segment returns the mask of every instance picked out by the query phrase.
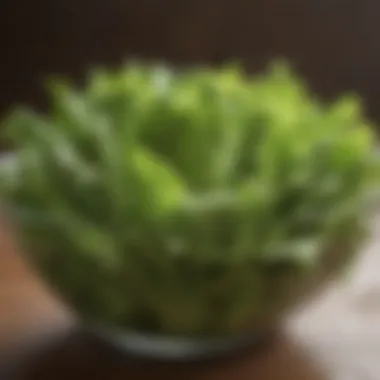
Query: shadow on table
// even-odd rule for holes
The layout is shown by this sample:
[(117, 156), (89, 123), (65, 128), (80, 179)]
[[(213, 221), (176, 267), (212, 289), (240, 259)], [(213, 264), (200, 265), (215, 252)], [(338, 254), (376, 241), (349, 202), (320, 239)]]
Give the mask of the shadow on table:
[(19, 380), (43, 380), (48, 379), (61, 380), (90, 379), (108, 380), (129, 379), (137, 380), (144, 379), (166, 379), (185, 380), (189, 379), (220, 380), (243, 380), (247, 379), (274, 380), (327, 380), (316, 362), (311, 359), (305, 349), (294, 342), (289, 337), (281, 336), (275, 337), (265, 345), (240, 352), (225, 359), (194, 363), (162, 363), (148, 361), (118, 353), (80, 331), (71, 331), (70, 333), (51, 342), (42, 349), (30, 349), (8, 364), (13, 363), (6, 376), (0, 379)]

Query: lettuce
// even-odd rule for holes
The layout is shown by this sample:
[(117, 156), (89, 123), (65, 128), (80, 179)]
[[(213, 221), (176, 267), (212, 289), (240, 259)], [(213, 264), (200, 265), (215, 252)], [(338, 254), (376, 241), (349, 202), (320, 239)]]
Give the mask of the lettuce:
[(86, 318), (107, 323), (170, 333), (193, 334), (225, 333), (246, 328), (273, 314), (285, 288), (296, 278), (297, 287), (303, 288), (304, 281), (325, 271), (326, 255), (331, 246), (345, 247), (340, 263), (344, 264), (356, 249), (378, 179), (379, 167), (371, 126), (362, 114), (359, 98), (345, 96), (332, 104), (323, 104), (286, 65), (278, 64), (260, 76), (247, 76), (238, 67), (230, 66), (220, 69), (199, 68), (176, 72), (166, 67), (133, 64), (116, 71), (94, 71), (82, 90), (58, 80), (50, 85), (52, 102), (50, 113), (46, 115), (18, 108), (4, 123), (3, 132), (17, 150), (13, 164), (0, 165), (0, 191), (3, 199), (18, 217), (32, 259), (59, 292)]

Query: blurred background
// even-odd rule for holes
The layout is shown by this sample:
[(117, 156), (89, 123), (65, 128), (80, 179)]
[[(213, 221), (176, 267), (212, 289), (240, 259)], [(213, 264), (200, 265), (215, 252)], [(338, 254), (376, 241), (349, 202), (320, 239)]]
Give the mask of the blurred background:
[(380, 120), (380, 50), (378, 46), (380, 2), (373, 0), (209, 0), (54, 0), (2, 0), (0, 7), (0, 44), (1, 48), (0, 73), (0, 114), (4, 113), (14, 103), (25, 102), (44, 107), (43, 83), (46, 76), (61, 73), (80, 81), (89, 66), (98, 64), (115, 65), (130, 57), (163, 59), (176, 64), (204, 63), (217, 64), (232, 60), (241, 60), (251, 72), (262, 70), (273, 57), (286, 57), (321, 96), (328, 98), (347, 90), (353, 90), (364, 96), (370, 116)]

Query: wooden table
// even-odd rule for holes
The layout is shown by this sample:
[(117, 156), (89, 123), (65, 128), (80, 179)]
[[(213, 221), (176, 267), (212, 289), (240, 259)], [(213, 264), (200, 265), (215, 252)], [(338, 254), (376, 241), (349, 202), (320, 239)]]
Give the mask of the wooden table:
[(0, 229), (0, 379), (40, 380), (49, 379), (55, 380), (96, 379), (102, 380), (135, 379), (173, 379), (242, 380), (249, 379), (274, 380), (380, 380), (380, 279), (378, 275), (380, 264), (380, 238), (375, 231), (380, 232), (380, 218), (374, 222), (374, 235), (370, 245), (366, 248), (350, 279), (331, 286), (303, 310), (298, 311), (286, 324), (284, 332), (265, 345), (220, 361), (197, 364), (178, 365), (167, 363), (150, 363), (120, 355), (81, 333), (68, 313), (47, 291), (25, 265), (6, 225), (2, 223)]

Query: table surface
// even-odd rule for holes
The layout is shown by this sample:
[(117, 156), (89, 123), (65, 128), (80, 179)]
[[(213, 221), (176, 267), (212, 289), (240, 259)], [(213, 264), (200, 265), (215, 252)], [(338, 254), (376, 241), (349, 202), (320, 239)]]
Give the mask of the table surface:
[(296, 380), (379, 380), (380, 374), (380, 279), (377, 275), (380, 267), (380, 217), (373, 222), (373, 237), (348, 279), (331, 284), (311, 302), (286, 321), (283, 332), (261, 347), (242, 352), (232, 357), (219, 361), (178, 365), (171, 363), (149, 363), (119, 354), (81, 333), (70, 315), (27, 267), (6, 223), (0, 223), (0, 379), (40, 380), (47, 379), (102, 379), (106, 380), (131, 379), (190, 379), (227, 380), (231, 379)]

